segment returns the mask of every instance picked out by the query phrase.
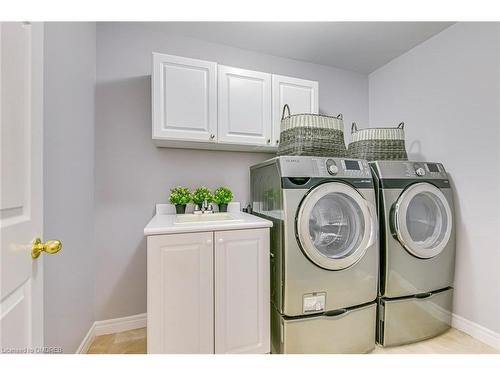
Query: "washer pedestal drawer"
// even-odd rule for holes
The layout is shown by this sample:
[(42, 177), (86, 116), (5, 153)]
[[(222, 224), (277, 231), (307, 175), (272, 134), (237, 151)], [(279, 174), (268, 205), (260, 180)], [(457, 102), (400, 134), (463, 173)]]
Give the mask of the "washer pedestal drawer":
[(427, 339), (439, 335), (451, 327), (453, 287), (448, 289), (405, 298), (391, 299), (379, 298), (379, 304), (377, 338), (378, 343), (384, 346), (389, 346), (402, 345)]
[(272, 353), (307, 354), (338, 353), (366, 353), (374, 349), (375, 345), (376, 319), (376, 302), (358, 307), (347, 308), (343, 311), (339, 311), (339, 315), (331, 316), (327, 313), (308, 317), (292, 318), (283, 317), (274, 309), (272, 309)]

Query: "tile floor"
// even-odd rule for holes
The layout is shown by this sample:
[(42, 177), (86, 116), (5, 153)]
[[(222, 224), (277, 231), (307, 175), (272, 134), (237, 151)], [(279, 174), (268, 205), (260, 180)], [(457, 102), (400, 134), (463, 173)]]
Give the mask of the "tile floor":
[(434, 338), (416, 343), (412, 344), (395, 347), (385, 348), (378, 346), (375, 349), (372, 353), (377, 354), (487, 354), (500, 353), (499, 351), (477, 340), (463, 332), (453, 328), (452, 328), (443, 334)]
[[(377, 347), (372, 353), (377, 354), (475, 354), (500, 353), (499, 351), (481, 342), (462, 332), (452, 328), (442, 335), (432, 339), (413, 344), (390, 348)], [(95, 337), (88, 351), (89, 354), (142, 354), (146, 353), (146, 328), (137, 329), (113, 334), (104, 335)]]
[(89, 354), (145, 354), (147, 345), (146, 342), (146, 327), (112, 334), (103, 335), (95, 337), (87, 352)]

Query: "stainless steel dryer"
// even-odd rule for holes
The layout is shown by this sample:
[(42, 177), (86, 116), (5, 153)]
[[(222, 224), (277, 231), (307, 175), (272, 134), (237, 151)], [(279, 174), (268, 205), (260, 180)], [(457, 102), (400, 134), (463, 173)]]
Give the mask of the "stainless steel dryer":
[(455, 256), (455, 239), (454, 210), (451, 187), (447, 174), (441, 163), (401, 161), (378, 161), (370, 163), (374, 173), (377, 188), (381, 246), (379, 301), (377, 340), (381, 345), (388, 346), (405, 344), (429, 338), (440, 334), (450, 328), (452, 303)]
[(375, 328), (379, 248), (378, 241), (378, 229), (373, 182), (369, 166), (366, 161), (318, 157), (292, 156), (281, 156), (251, 167), (251, 191), (254, 214), (270, 219), (274, 224), (271, 230), (271, 345), (272, 353), (359, 353), (371, 351), (375, 345)]

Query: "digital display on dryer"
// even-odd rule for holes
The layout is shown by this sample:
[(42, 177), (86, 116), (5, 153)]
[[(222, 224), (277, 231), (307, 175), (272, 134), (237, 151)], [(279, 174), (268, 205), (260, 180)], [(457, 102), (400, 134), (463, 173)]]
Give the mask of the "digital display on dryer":
[(349, 160), (345, 160), (345, 166), (346, 170), (360, 170), (360, 166), (358, 161)]
[(438, 168), (437, 164), (433, 163), (427, 163), (427, 165), (429, 172), (439, 172), (439, 168)]

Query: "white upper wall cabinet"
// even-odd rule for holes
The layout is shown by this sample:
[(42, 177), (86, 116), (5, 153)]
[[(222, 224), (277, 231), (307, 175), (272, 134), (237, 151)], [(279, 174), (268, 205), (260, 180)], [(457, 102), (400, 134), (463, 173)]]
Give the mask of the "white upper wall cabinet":
[(318, 113), (318, 82), (225, 66), (213, 62), (157, 53), (153, 53), (152, 84), (152, 112), (153, 128), (152, 137), (155, 145), (170, 147), (221, 150), (264, 152), (276, 152), (279, 144), (281, 114), (284, 104), (289, 104), (292, 113)]
[(273, 144), (277, 145), (279, 141), (280, 127), (281, 119), (284, 105), (288, 104), (291, 114), (308, 113), (318, 113), (319, 109), (318, 94), (318, 82), (279, 75), (272, 75), (273, 109), (272, 108), (273, 120), (273, 133), (272, 140)]
[(272, 129), (271, 123), (272, 119), (271, 112), (271, 74), (219, 65), (218, 70), (218, 142), (263, 146), (271, 143)]
[(217, 63), (163, 54), (153, 53), (152, 90), (153, 139), (157, 139), (210, 142), (216, 142), (217, 132)]

